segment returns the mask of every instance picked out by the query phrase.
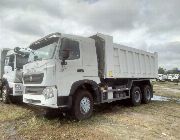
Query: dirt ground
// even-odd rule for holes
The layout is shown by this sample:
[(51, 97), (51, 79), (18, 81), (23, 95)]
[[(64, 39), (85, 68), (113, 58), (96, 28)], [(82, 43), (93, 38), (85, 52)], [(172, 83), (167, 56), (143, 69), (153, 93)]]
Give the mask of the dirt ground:
[(41, 112), (41, 110), (33, 108), (28, 106), (22, 105), (5, 105), (0, 102), (0, 140), (8, 140), (6, 139), (14, 140), (35, 140), (40, 139), (44, 140), (69, 139), (115, 139), (151, 139), (149, 140), (158, 139), (166, 139), (180, 140), (180, 104), (177, 99), (180, 99), (180, 85), (176, 85), (173, 83), (155, 83), (154, 85), (155, 95), (165, 96), (171, 99), (167, 101), (158, 101), (154, 100), (149, 104), (143, 104), (137, 107), (133, 107), (126, 105), (122, 102), (118, 102), (96, 106), (93, 116), (89, 119), (84, 121), (79, 122), (73, 121), (69, 119), (65, 116), (61, 115), (51, 118), (44, 117)]

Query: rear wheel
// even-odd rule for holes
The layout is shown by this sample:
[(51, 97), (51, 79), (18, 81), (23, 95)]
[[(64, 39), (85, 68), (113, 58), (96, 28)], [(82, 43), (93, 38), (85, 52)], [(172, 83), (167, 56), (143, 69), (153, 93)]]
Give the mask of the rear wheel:
[(10, 101), (8, 92), (8, 88), (5, 84), (5, 86), (3, 86), (2, 91), (2, 102), (6, 104), (10, 103)]
[(72, 110), (73, 108), (72, 112), (73, 110), (73, 115), (75, 118), (75, 119), (79, 120), (83, 120), (88, 118), (91, 117), (93, 110), (93, 98), (90, 92), (86, 90), (79, 90), (75, 96), (75, 101), (74, 99)]
[(137, 106), (141, 104), (142, 95), (141, 92), (140, 88), (138, 86), (134, 86), (131, 91), (131, 103), (133, 106)]
[(149, 85), (145, 85), (143, 89), (142, 100), (142, 102), (146, 104), (150, 102), (151, 100), (152, 90), (150, 86)]

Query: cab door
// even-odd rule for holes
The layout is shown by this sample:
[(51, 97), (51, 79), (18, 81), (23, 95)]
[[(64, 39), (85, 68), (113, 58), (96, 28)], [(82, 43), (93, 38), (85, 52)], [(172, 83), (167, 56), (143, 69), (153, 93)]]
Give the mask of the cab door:
[[(84, 71), (82, 65), (81, 48), (81, 44), (79, 40), (71, 38), (62, 38), (61, 40), (59, 52), (59, 57), (57, 61), (56, 74), (57, 81), (58, 85), (57, 84), (58, 90), (59, 97), (60, 96), (68, 96), (70, 92), (71, 87), (74, 82), (82, 79)], [(65, 57), (67, 58), (62, 58)]]

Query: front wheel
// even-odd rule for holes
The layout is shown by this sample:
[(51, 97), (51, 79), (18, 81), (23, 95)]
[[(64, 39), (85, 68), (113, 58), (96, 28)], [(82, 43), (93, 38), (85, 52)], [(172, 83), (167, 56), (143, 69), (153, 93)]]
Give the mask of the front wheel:
[(76, 120), (83, 120), (88, 118), (91, 117), (93, 110), (93, 98), (90, 92), (86, 90), (79, 90), (75, 96), (75, 99), (74, 100), (72, 110), (73, 108), (72, 112), (73, 110), (73, 116), (74, 116)]
[(5, 86), (3, 86), (2, 91), (2, 102), (6, 104), (10, 103), (8, 92), (8, 88), (5, 84)]

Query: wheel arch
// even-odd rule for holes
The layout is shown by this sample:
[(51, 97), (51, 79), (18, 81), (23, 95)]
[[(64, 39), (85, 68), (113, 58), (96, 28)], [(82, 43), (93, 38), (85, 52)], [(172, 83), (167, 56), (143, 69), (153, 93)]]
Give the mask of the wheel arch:
[(70, 96), (72, 96), (76, 95), (77, 91), (81, 89), (85, 89), (89, 91), (92, 95), (95, 103), (99, 103), (100, 101), (99, 87), (97, 83), (95, 81), (86, 79), (87, 80), (80, 80), (73, 83), (70, 90)]
[(2, 81), (2, 88), (5, 84), (9, 89), (9, 84), (7, 80), (8, 79), (3, 78)]

